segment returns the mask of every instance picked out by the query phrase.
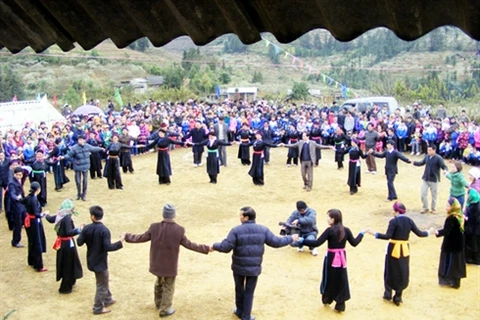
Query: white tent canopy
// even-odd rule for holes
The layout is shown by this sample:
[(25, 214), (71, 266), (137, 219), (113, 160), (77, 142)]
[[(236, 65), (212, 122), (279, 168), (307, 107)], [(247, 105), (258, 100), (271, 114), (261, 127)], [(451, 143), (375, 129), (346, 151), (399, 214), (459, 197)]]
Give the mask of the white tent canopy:
[(48, 102), (46, 98), (39, 101), (35, 100), (31, 101), (20, 101), (16, 102), (0, 103), (0, 129), (3, 133), (10, 129), (20, 129), (24, 127), (26, 122), (33, 123), (38, 126), (43, 120), (49, 127), (58, 122), (65, 122), (65, 118)]

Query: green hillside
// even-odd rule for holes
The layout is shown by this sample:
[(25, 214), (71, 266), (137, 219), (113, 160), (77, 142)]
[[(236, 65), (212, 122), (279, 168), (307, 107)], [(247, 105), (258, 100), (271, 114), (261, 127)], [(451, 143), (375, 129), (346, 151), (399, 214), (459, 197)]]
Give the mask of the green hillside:
[(19, 99), (32, 99), (38, 93), (57, 96), (59, 103), (78, 104), (81, 94), (85, 91), (88, 98), (111, 99), (116, 86), (120, 86), (121, 81), (153, 75), (162, 75), (165, 81), (164, 87), (139, 95), (126, 85), (120, 88), (125, 101), (153, 98), (171, 100), (184, 99), (190, 96), (204, 98), (213, 93), (216, 85), (222, 87), (255, 86), (259, 88), (260, 96), (279, 101), (283, 101), (295, 83), (305, 83), (308, 88), (320, 90), (322, 94), (319, 102), (329, 102), (342, 97), (342, 85), (349, 89), (343, 92), (347, 97), (383, 94), (394, 95), (401, 101), (407, 103), (417, 100), (433, 104), (445, 101), (463, 105), (478, 101), (480, 82), (480, 45), (457, 29), (444, 26), (413, 42), (400, 41), (391, 31), (384, 29), (373, 30), (348, 43), (336, 41), (329, 33), (322, 30), (312, 31), (290, 44), (280, 44), (269, 34), (264, 35), (264, 40), (246, 47), (233, 35), (222, 36), (204, 47), (196, 47), (188, 37), (181, 37), (160, 48), (153, 48), (145, 38), (132, 44), (132, 48), (117, 49), (111, 41), (102, 42), (93, 50), (87, 51), (77, 48), (67, 53), (54, 46), (39, 55), (28, 49), (17, 55), (11, 55), (4, 49), (0, 51), (1, 70), (0, 101), (10, 101), (14, 94)]

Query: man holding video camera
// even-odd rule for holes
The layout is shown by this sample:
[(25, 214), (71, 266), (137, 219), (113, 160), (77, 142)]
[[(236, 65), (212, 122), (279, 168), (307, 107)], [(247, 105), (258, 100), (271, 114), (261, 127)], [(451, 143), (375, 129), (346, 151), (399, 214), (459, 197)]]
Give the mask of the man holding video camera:
[[(289, 218), (287, 219), (286, 224), (298, 229), (299, 229), (299, 237), (306, 239), (315, 240), (318, 233), (318, 229), (316, 225), (316, 211), (313, 209), (308, 207), (304, 201), (297, 201), (296, 206), (297, 210), (293, 211)], [(298, 248), (298, 252), (303, 252), (303, 245), (298, 242), (294, 242), (290, 245)], [(316, 248), (310, 246), (310, 251), (313, 256), (317, 256), (318, 252)], [(285, 226), (282, 228), (286, 228)]]

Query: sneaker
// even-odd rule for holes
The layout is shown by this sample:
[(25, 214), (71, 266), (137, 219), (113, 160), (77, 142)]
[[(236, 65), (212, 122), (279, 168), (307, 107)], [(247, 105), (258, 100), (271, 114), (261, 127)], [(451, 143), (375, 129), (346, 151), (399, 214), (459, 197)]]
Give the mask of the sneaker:
[(417, 152), (416, 155), (419, 156), (421, 155), (420, 152)]
[(423, 209), (419, 212), (422, 214), (425, 214), (429, 212), (429, 210), (427, 209)]
[(371, 171), (371, 174), (375, 175), (376, 173), (376, 171)]
[(198, 164), (193, 164), (193, 167), (198, 167)]
[(318, 252), (316, 248), (315, 247), (312, 251), (311, 249), (311, 253), (313, 256), (317, 256), (318, 254)]
[(368, 170), (364, 172), (366, 173), (367, 174), (371, 173), (372, 172)]
[(414, 155), (414, 152), (409, 153), (412, 155)]
[(285, 166), (289, 167), (292, 165), (288, 164)]
[(436, 209), (432, 209), (431, 212), (432, 214), (436, 214), (436, 212), (437, 214)]
[(303, 248), (299, 248), (301, 247), (297, 248), (298, 253), (299, 252), (303, 252)]

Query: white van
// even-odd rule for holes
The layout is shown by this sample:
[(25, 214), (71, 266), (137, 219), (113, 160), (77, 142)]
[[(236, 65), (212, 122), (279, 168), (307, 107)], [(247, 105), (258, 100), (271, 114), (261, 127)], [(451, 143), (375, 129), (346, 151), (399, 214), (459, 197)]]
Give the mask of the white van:
[(378, 106), (381, 110), (384, 106), (388, 106), (388, 113), (390, 114), (394, 113), (399, 106), (397, 100), (393, 97), (367, 97), (363, 98), (350, 99), (346, 101), (342, 104), (341, 109), (345, 109), (349, 110), (354, 107), (355, 107), (357, 111), (364, 112), (367, 110), (372, 108), (374, 104)]

